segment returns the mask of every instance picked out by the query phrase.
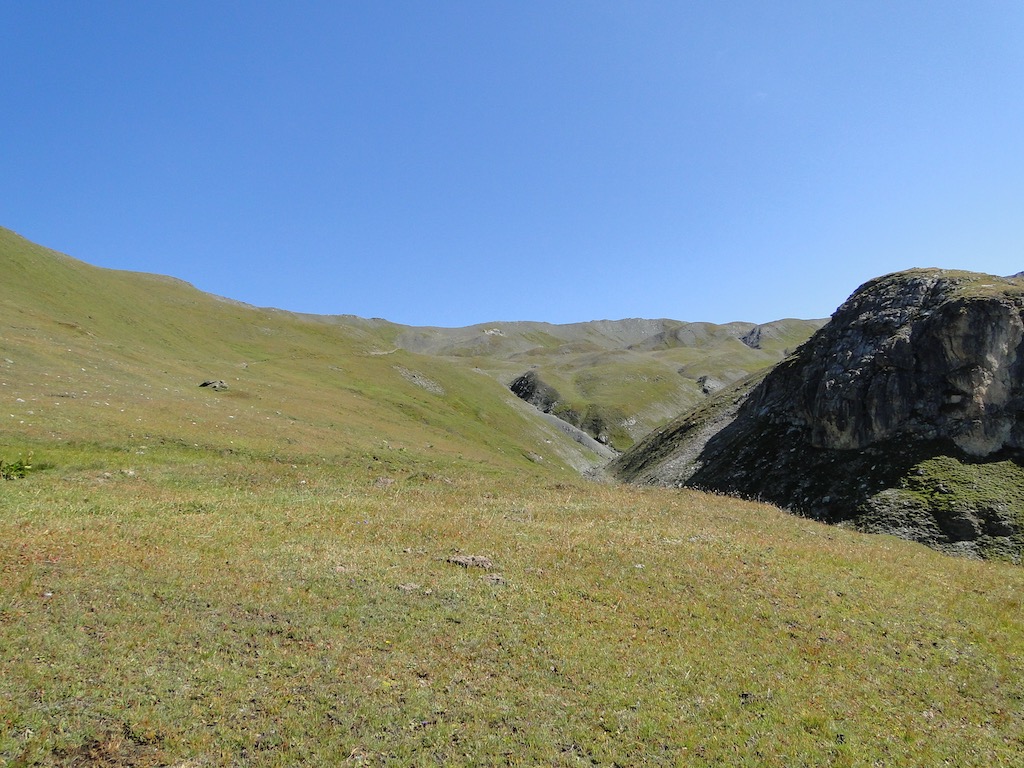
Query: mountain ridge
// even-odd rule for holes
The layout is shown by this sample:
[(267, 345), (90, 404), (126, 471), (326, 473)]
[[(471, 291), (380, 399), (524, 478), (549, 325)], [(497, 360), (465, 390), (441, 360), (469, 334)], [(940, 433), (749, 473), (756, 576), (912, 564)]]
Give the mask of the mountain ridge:
[[(823, 324), (823, 320), (783, 319), (761, 324), (738, 322), (724, 324), (636, 318), (557, 325), (530, 321), (480, 324), (457, 329), (403, 328), (393, 341), (400, 348), (462, 362), (484, 370), (511, 388), (527, 372), (558, 393), (557, 401), (547, 410), (616, 449), (625, 450), (651, 430), (698, 403), (712, 391), (775, 364)], [(755, 346), (747, 342), (754, 334), (760, 340)]]
[[(311, 344), (319, 349), (331, 334), (337, 334), (338, 353), (376, 356), (400, 352), (435, 361), (427, 365), (449, 364), (476, 374), (483, 372), (506, 390), (515, 378), (534, 367), (565, 395), (556, 416), (618, 450), (628, 448), (636, 439), (706, 395), (703, 380), (730, 381), (778, 361), (787, 348), (805, 339), (821, 321), (786, 320), (766, 325), (780, 329), (763, 349), (750, 349), (737, 339), (757, 326), (751, 322), (722, 325), (665, 320), (602, 320), (560, 325), (531, 321), (480, 324), (454, 329), (404, 326), (379, 318), (363, 318), (352, 315), (314, 315), (273, 308), (264, 308), (201, 291), (185, 281), (155, 274), (100, 268), (34, 244), (8, 230), (0, 229), (0, 245), (6, 279), (0, 297), (11, 312), (46, 322), (65, 322), (118, 347), (161, 357), (171, 352), (185, 360), (223, 335), (231, 349), (217, 353), (201, 365), (217, 367), (217, 356), (243, 364), (246, 356), (288, 356), (287, 337), (300, 349)], [(229, 374), (210, 371), (212, 378), (225, 378)], [(583, 459), (577, 455), (572, 464), (580, 468)], [(332, 351), (321, 349), (316, 354), (331, 356)], [(560, 428), (555, 445), (567, 431)], [(129, 322), (136, 333), (126, 333)]]

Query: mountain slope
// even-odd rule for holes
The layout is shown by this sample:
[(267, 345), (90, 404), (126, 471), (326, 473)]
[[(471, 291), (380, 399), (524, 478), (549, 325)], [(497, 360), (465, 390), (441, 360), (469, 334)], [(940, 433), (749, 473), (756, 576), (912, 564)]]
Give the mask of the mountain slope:
[[(207, 295), (180, 281), (158, 276), (99, 269), (33, 244), (6, 230), (0, 230), (0, 386), (6, 435), (31, 440), (76, 440), (101, 428), (111, 443), (133, 445), (168, 439), (233, 450), (325, 457), (389, 456), (391, 461), (433, 461), (440, 455), (500, 466), (544, 466), (561, 471), (586, 468), (604, 460), (543, 420), (494, 380), (461, 366), (394, 348), (390, 324), (308, 316), (257, 308)], [(229, 389), (218, 393), (197, 386), (206, 379), (224, 380)]]
[(612, 465), (611, 472), (626, 480), (698, 487), (764, 499), (815, 518), (898, 535), (961, 554), (1007, 557), (1019, 561), (1024, 551), (1024, 305), (1024, 280), (962, 272), (935, 270), (912, 270), (872, 280), (856, 291), (819, 333), (764, 377), (754, 377), (652, 435)]
[[(1024, 756), (1020, 682), (1024, 677), (1024, 570), (1004, 563), (952, 560), (914, 544), (824, 526), (766, 505), (688, 491), (585, 482), (567, 467), (578, 446), (492, 378), (464, 365), (399, 349), (393, 341), (402, 330), (383, 321), (304, 317), (225, 302), (164, 278), (98, 270), (0, 233), (0, 346), (0, 460), (24, 459), (33, 469), (0, 485), (0, 764), (126, 768), (313, 765), (907, 765), (1016, 766)], [(196, 386), (206, 378), (225, 380), (226, 391)]]
[[(722, 385), (773, 363), (820, 325), (819, 321), (786, 320), (759, 326), (741, 322), (722, 326), (666, 320), (601, 321), (560, 326), (526, 322), (488, 324), (459, 329), (415, 328), (350, 316), (311, 316), (255, 307), (206, 294), (175, 278), (96, 268), (29, 242), (0, 228), (0, 320), (6, 330), (0, 342), (10, 394), (36, 406), (27, 421), (15, 406), (12, 424), (42, 434), (64, 434), (77, 419), (109, 420), (112, 435), (162, 431), (153, 419), (194, 421), (203, 438), (242, 433), (225, 418), (256, 420), (244, 439), (265, 449), (289, 439), (315, 450), (347, 445), (365, 453), (387, 440), (434, 446), (428, 450), (502, 459), (509, 454), (582, 470), (601, 464), (611, 455), (565, 422), (620, 450)], [(507, 386), (525, 370), (535, 370), (556, 388), (561, 398), (552, 412), (564, 422), (552, 423), (509, 396)], [(205, 379), (224, 379), (231, 388), (217, 398), (194, 388)], [(82, 401), (101, 393), (116, 401), (105, 414)], [(218, 415), (212, 432), (202, 430), (207, 420), (211, 407)]]
[(722, 325), (664, 320), (627, 319), (559, 325), (534, 322), (499, 322), (454, 329), (434, 328), (404, 328), (395, 337), (395, 344), (407, 350), (434, 355), (483, 370), (510, 386), (527, 372), (558, 394), (549, 411), (622, 451), (648, 432), (703, 400), (708, 394), (747, 375), (775, 364), (822, 325), (823, 321), (787, 319), (761, 325), (739, 322)]

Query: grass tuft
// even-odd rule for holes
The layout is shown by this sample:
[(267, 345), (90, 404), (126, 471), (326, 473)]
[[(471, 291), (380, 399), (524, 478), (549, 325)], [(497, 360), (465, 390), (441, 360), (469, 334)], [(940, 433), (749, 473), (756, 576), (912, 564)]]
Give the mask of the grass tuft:
[(19, 458), (13, 461), (6, 461), (0, 457), (0, 479), (5, 480), (12, 480), (24, 478), (29, 471), (33, 470), (33, 466), (31, 463), (31, 455), (27, 458)]

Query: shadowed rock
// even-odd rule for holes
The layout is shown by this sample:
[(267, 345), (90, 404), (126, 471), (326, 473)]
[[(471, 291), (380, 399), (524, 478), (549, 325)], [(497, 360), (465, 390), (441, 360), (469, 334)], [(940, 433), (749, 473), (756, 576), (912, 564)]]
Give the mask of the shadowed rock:
[(807, 343), (765, 375), (712, 397), (709, 402), (642, 442), (612, 465), (616, 475), (635, 481), (700, 487), (757, 498), (830, 522), (848, 521), (867, 530), (889, 532), (963, 554), (994, 554), (1019, 559), (1022, 549), (1024, 430), (1024, 281), (965, 272), (913, 270), (872, 280), (860, 288)]
[(549, 413), (559, 401), (560, 396), (557, 390), (540, 379), (536, 371), (530, 370), (513, 380), (509, 386), (510, 390), (519, 398), (533, 405), (545, 413)]

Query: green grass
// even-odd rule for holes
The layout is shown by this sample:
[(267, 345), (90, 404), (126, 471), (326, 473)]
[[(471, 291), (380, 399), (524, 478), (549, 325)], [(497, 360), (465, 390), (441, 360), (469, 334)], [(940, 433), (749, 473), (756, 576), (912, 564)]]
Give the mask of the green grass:
[(529, 322), (497, 323), (458, 329), (407, 328), (391, 337), (396, 346), (478, 369), (507, 384), (529, 370), (536, 370), (542, 380), (556, 389), (562, 398), (557, 414), (619, 450), (626, 450), (646, 434), (702, 401), (706, 397), (698, 380), (705, 375), (725, 385), (773, 365), (802, 343), (821, 325), (822, 321), (785, 319), (762, 326), (761, 348), (753, 349), (738, 339), (753, 326), (749, 323), (717, 324), (630, 320), (571, 324), (558, 326)]
[[(308, 318), (221, 302), (168, 279), (98, 270), (29, 245), (0, 229), (5, 282), (0, 285), (0, 459), (31, 464), (32, 471), (0, 483), (0, 764), (15, 766), (552, 765), (1019, 765), (1024, 757), (1024, 569), (1003, 563), (957, 560), (900, 540), (830, 528), (763, 505), (689, 492), (584, 483), (571, 467), (583, 454), (537, 420), (495, 380), (463, 364), (395, 349), (395, 327), (369, 321)], [(463, 568), (449, 561), (458, 554), (487, 556), (493, 569)], [(216, 393), (196, 386), (204, 378), (225, 378), (231, 389)]]
[[(788, 516), (771, 507), (693, 493), (537, 480), (525, 483), (499, 471), (358, 468), (250, 459), (171, 446), (149, 457), (88, 447), (47, 450), (48, 469), (5, 484), (0, 502), (0, 758), (14, 765), (63, 765), (91, 749), (112, 765), (504, 764), (995, 765), (1017, 765), (1023, 755), (1024, 571), (1014, 566), (951, 559), (906, 542), (851, 533)], [(489, 572), (448, 563), (456, 553), (486, 555), (496, 566)]]
[(980, 462), (961, 455), (936, 455), (918, 462), (906, 472), (897, 485), (881, 493), (886, 508), (898, 510), (898, 514), (874, 512), (867, 517), (865, 528), (870, 531), (899, 519), (902, 525), (918, 527), (922, 534), (938, 538), (942, 526), (953, 530), (977, 548), (971, 554), (1020, 562), (1021, 534), (1012, 532), (1024, 526), (1024, 469), (1018, 461), (1009, 460)]
[(1019, 464), (1010, 460), (979, 463), (964, 462), (953, 456), (937, 456), (920, 463), (905, 481), (907, 493), (914, 495), (929, 506), (944, 511), (953, 511), (959, 508), (975, 509), (1000, 502), (1024, 509), (1024, 488)]
[[(0, 228), (0, 265), (6, 278), (0, 289), (0, 419), (8, 433), (43, 443), (84, 438), (121, 446), (181, 441), (199, 447), (272, 453), (296, 446), (325, 458), (348, 452), (362, 454), (392, 447), (421, 457), (473, 461), (527, 471), (537, 462), (566, 471), (597, 461), (573, 441), (508, 403), (514, 399), (503, 383), (464, 366), (395, 349), (391, 324), (297, 315), (222, 301), (169, 278), (99, 269), (37, 247)], [(231, 389), (220, 393), (198, 388), (200, 381), (223, 378)]]
[(0, 480), (11, 480), (24, 478), (28, 472), (32, 470), (31, 458), (19, 458), (12, 461), (0, 458)]

